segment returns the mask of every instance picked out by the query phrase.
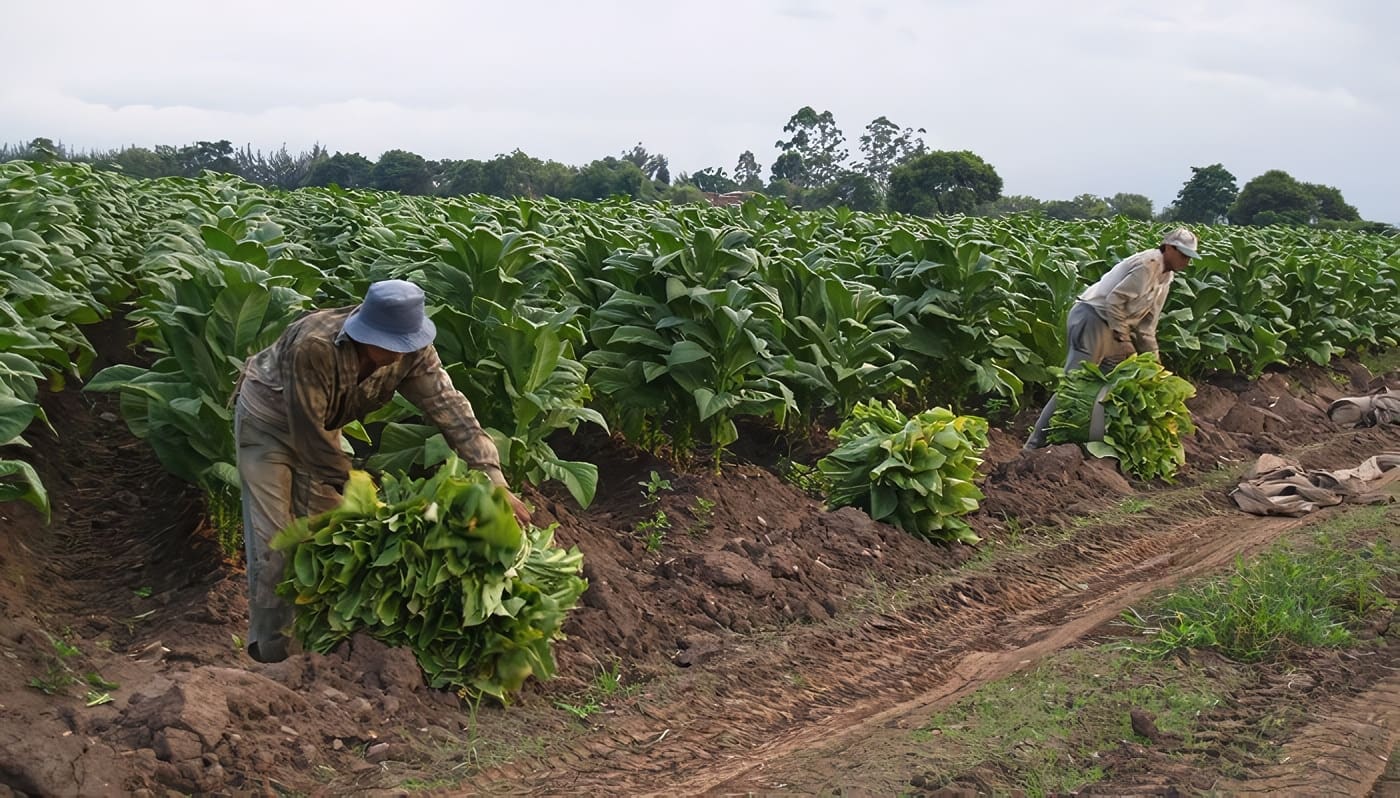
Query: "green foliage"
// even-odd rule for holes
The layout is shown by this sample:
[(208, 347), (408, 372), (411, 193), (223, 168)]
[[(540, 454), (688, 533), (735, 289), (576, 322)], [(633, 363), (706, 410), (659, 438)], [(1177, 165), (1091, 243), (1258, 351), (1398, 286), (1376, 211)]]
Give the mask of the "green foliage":
[(778, 141), (773, 145), (784, 153), (779, 159), (795, 157), (796, 161), (788, 160), (789, 168), (779, 175), (780, 166), (775, 162), (774, 178), (786, 178), (803, 187), (814, 187), (826, 185), (838, 175), (849, 154), (844, 147), (845, 136), (836, 125), (830, 111), (816, 112), (811, 106), (804, 106), (795, 113), (784, 126), (783, 131), (792, 135), (790, 139)]
[[(81, 672), (81, 668), (74, 666), (82, 655), (80, 650), (61, 637), (49, 637), (52, 653), (45, 655), (45, 672), (27, 680), (26, 685), (49, 695), (68, 695), (68, 689), (74, 685), (85, 684), (96, 689), (87, 691), (85, 702), (88, 707), (109, 703), (113, 700), (108, 691), (118, 689), (119, 685), (104, 678), (96, 671)], [(71, 633), (66, 629), (64, 635)]]
[(492, 486), (486, 477), (453, 458), (425, 480), (386, 477), (381, 498), (366, 472), (353, 472), (341, 506), (323, 515), (297, 521), (275, 539), (273, 546), (289, 550), (287, 575), (278, 592), (299, 606), (294, 630), (309, 649), (324, 653), (360, 629), (389, 645), (411, 647), (433, 688), (450, 687), (506, 700), (531, 675), (547, 680), (556, 672), (552, 649), (566, 616), (588, 585), (578, 576), (583, 558), (576, 548), (567, 551), (552, 545), (553, 528), (522, 530), (515, 520), (503, 489)]
[[(654, 552), (659, 550), (666, 534), (672, 527), (671, 520), (663, 509), (657, 507), (651, 516), (638, 522), (633, 531), (644, 539), (648, 551)], [(648, 479), (636, 483), (641, 487), (644, 506), (655, 506), (661, 501), (661, 492), (672, 490), (671, 482), (661, 477), (657, 471), (652, 470)]]
[(824, 498), (827, 491), (827, 485), (819, 468), (792, 460), (785, 457), (779, 460), (776, 467), (780, 477), (809, 496), (816, 498)]
[(832, 507), (857, 506), (867, 510), (875, 520), (887, 520), (912, 534), (930, 540), (946, 540), (976, 543), (979, 539), (959, 516), (975, 511), (983, 495), (975, 483), (982, 455), (988, 445), (986, 420), (970, 416), (957, 416), (947, 409), (935, 408), (908, 419), (891, 402), (858, 404), (849, 417), (833, 434), (839, 446), (817, 464), (830, 488), (829, 502)]
[(374, 163), (358, 153), (338, 153), (315, 160), (309, 166), (302, 185), (324, 187), (334, 185), (347, 189), (364, 188), (369, 187)]
[(643, 185), (647, 178), (638, 166), (626, 160), (621, 160), (610, 156), (603, 159), (596, 160), (581, 168), (573, 180), (572, 196), (583, 200), (599, 200), (618, 195), (635, 198), (641, 196)]
[[(504, 474), (513, 484), (524, 479), (536, 484), (552, 479), (563, 483), (581, 507), (590, 504), (596, 491), (597, 469), (592, 464), (561, 459), (547, 441), (558, 430), (576, 431), (579, 425), (587, 422), (608, 429), (602, 415), (585, 405), (592, 396), (584, 367), (574, 356), (584, 339), (576, 308), (550, 309), (545, 299), (532, 296), (533, 290), (557, 283), (564, 267), (555, 261), (539, 235), (529, 231), (502, 232), (495, 223), (470, 226), (452, 220), (431, 228), (434, 263), (401, 275), (418, 283), (438, 306), (432, 313), (438, 330), (436, 347), (457, 387), (472, 400), (477, 417), (495, 440)], [(442, 459), (429, 456), (424, 448), (439, 433), (421, 425), (417, 428), (399, 427), (392, 438), (383, 439), (373, 467), (405, 469), (414, 462), (433, 467)]]
[(322, 274), (296, 256), (302, 251), (286, 242), (282, 228), (265, 217), (266, 209), (252, 204), (239, 213), (216, 216), (197, 226), (184, 221), (170, 222), (146, 254), (141, 307), (129, 314), (160, 356), (150, 368), (125, 364), (110, 366), (91, 378), (84, 390), (121, 393), (121, 410), (133, 434), (149, 443), (163, 464), (172, 472), (199, 484), (208, 494), (213, 518), (224, 525), (218, 532), (228, 553), (241, 549), (237, 512), (231, 511), (239, 491), (230, 398), (244, 360), (272, 343), (287, 323), (309, 304), (308, 297), (322, 281)]
[(915, 134), (927, 133), (925, 129), (901, 128), (883, 115), (869, 123), (859, 140), (860, 150), (864, 158), (857, 169), (873, 181), (878, 191), (883, 194), (888, 188), (891, 170), (908, 159), (924, 152), (926, 147), (921, 137)]
[[(1400, 261), (1388, 260), (1379, 251), (1369, 251), (1373, 261), (1352, 260), (1347, 249), (1325, 242), (1327, 235), (1303, 230), (1246, 231), (1223, 242), (1175, 279), (1158, 333), (1166, 362), (1183, 373), (1199, 373), (1208, 369), (1236, 371), (1257, 377), (1267, 366), (1305, 358), (1321, 364), (1347, 349), (1333, 342), (1350, 341), (1352, 346), (1393, 337), (1393, 329), (1373, 326), (1367, 320), (1395, 318), (1376, 294), (1394, 283)], [(1335, 305), (1324, 288), (1333, 286), (1341, 296)]]
[[(1095, 457), (1112, 457), (1119, 460), (1121, 470), (1140, 479), (1162, 478), (1170, 481), (1186, 458), (1180, 437), (1195, 430), (1184, 400), (1194, 395), (1194, 387), (1188, 382), (1167, 372), (1151, 353), (1142, 353), (1127, 359), (1106, 373), (1096, 364), (1088, 362), (1066, 375), (1048, 431), (1048, 439), (1055, 443), (1081, 443)], [(1091, 439), (1092, 416), (1096, 402), (1102, 406), (1104, 430), (1101, 441)]]
[(1137, 648), (1150, 656), (1164, 656), (1185, 648), (1211, 648), (1234, 660), (1257, 661), (1292, 647), (1337, 647), (1351, 644), (1353, 633), (1373, 612), (1393, 606), (1380, 584), (1400, 572), (1400, 553), (1382, 541), (1360, 548), (1348, 546), (1344, 539), (1325, 534), (1306, 549), (1285, 545), (1275, 546), (1254, 562), (1237, 561), (1234, 572), (1223, 578), (1210, 580), (1173, 593), (1148, 613), (1128, 612), (1123, 618), (1148, 640)]
[(642, 493), (645, 505), (653, 505), (660, 501), (660, 492), (673, 490), (670, 481), (661, 477), (657, 471), (652, 470), (648, 479), (637, 483), (642, 489)]
[(657, 508), (650, 517), (638, 522), (633, 530), (644, 539), (648, 551), (653, 552), (659, 551), (666, 534), (671, 528), (671, 522), (664, 510)]
[(893, 298), (868, 285), (832, 275), (826, 263), (814, 266), (800, 262), (766, 270), (765, 281), (776, 289), (783, 312), (782, 346), (787, 352), (783, 376), (794, 392), (796, 406), (805, 419), (814, 420), (829, 407), (844, 417), (858, 401), (874, 397), (887, 398), (912, 387), (913, 362), (897, 357), (898, 346), (908, 338), (909, 329), (893, 318)]
[(697, 495), (692, 505), (688, 508), (693, 521), (688, 527), (688, 531), (692, 536), (701, 534), (709, 528), (716, 506), (716, 501)]
[(1178, 193), (1172, 208), (1172, 220), (1195, 224), (1217, 224), (1224, 220), (1239, 193), (1235, 178), (1221, 163), (1200, 167), (1191, 167), (1192, 177), (1185, 182)]
[(1107, 199), (1110, 213), (1140, 221), (1150, 221), (1153, 217), (1152, 201), (1145, 195), (1121, 192)]
[[(480, 194), (442, 199), (336, 188), (274, 193), (226, 176), (145, 181), (60, 161), (0, 164), (0, 426), (7, 464), (24, 462), (24, 430), (42, 422), (36, 388), (87, 375), (94, 354), (81, 329), (121, 303), (133, 308), (140, 345), (155, 350), (157, 368), (104, 374), (98, 384), (121, 392), (126, 411), (174, 470), (215, 490), (232, 484), (232, 441), (225, 401), (245, 352), (224, 310), (236, 310), (262, 343), (304, 309), (352, 304), (376, 278), (403, 277), (425, 285), (445, 367), (495, 439), (511, 482), (559, 480), (583, 503), (597, 480), (590, 464), (561, 462), (548, 442), (587, 423), (603, 424), (638, 445), (679, 455), (710, 442), (717, 458), (738, 433), (739, 421), (777, 426), (843, 412), (862, 400), (918, 397), (924, 404), (1015, 409), (1030, 387), (1053, 388), (1065, 355), (1065, 313), (1080, 290), (1119, 260), (1160, 240), (1162, 227), (1124, 217), (1060, 222), (1025, 215), (999, 218), (880, 216), (839, 208), (797, 212), (789, 203), (844, 202), (840, 173), (826, 189), (779, 185), (787, 200), (754, 196), (737, 207), (494, 198), (483, 193), (534, 196), (567, 192), (574, 171), (515, 152), (489, 161), (430, 164), (436, 182)], [(1339, 355), (1394, 347), (1400, 322), (1395, 286), (1400, 264), (1393, 239), (1368, 233), (1299, 228), (1203, 227), (1203, 256), (1175, 277), (1158, 330), (1164, 364), (1190, 377), (1221, 370), (1253, 375), (1274, 364), (1324, 363)], [(401, 468), (439, 463), (449, 451), (435, 430), (411, 423), (412, 408), (401, 402), (374, 419), (394, 423), (382, 433), (379, 466)], [(43, 503), (23, 465), (6, 465), (0, 495)], [(620, 159), (644, 171), (660, 164), (643, 150)], [(257, 322), (257, 285), (271, 292), (267, 309)], [(177, 148), (154, 155), (179, 161)]]
[(1003, 183), (993, 167), (971, 151), (934, 151), (911, 158), (891, 171), (888, 204), (892, 211), (927, 216), (971, 213), (981, 204), (995, 200), (1000, 195)]
[(644, 444), (647, 430), (659, 428), (664, 417), (668, 440), (679, 453), (689, 451), (697, 439), (715, 446), (715, 458), (739, 436), (734, 420), (740, 416), (768, 417), (781, 424), (794, 403), (790, 388), (773, 376), (780, 363), (772, 347), (781, 323), (781, 310), (768, 287), (746, 280), (759, 260), (743, 230), (698, 228), (684, 238), (673, 228), (659, 224), (650, 230), (650, 247), (608, 258), (604, 271), (613, 291), (593, 312), (589, 334), (595, 349), (582, 359), (593, 370), (590, 381), (609, 407), (610, 425)]
[(724, 193), (737, 190), (740, 184), (728, 175), (723, 167), (709, 167), (697, 171), (680, 179), (681, 182), (687, 182), (706, 192), (719, 193)]
[(1304, 183), (1304, 187), (1311, 195), (1314, 202), (1315, 214), (1318, 221), (1353, 222), (1362, 221), (1359, 213), (1355, 207), (1346, 203), (1339, 189), (1331, 186)]
[(1269, 225), (1314, 225), (1356, 223), (1361, 221), (1358, 210), (1346, 202), (1336, 187), (1299, 182), (1283, 170), (1271, 170), (1248, 182), (1240, 193), (1230, 211), (1230, 221), (1235, 224), (1260, 226)]
[(424, 195), (433, 193), (432, 175), (424, 158), (414, 153), (403, 150), (389, 150), (382, 154), (371, 170), (369, 176), (370, 185), (377, 189), (408, 194)]
[(741, 189), (753, 191), (762, 188), (761, 167), (752, 151), (747, 150), (740, 154), (736, 166), (734, 180)]
[(663, 186), (670, 184), (669, 163), (667, 157), (659, 153), (651, 153), (639, 142), (634, 147), (622, 153), (622, 159), (635, 165), (647, 179)]
[[(973, 239), (965, 240), (931, 231), (924, 239), (903, 232), (892, 235), (887, 243), (892, 256), (882, 264), (886, 289), (897, 298), (892, 309), (892, 318), (910, 331), (899, 340), (900, 359), (912, 362), (917, 373), (923, 374), (928, 385), (962, 387), (958, 395), (943, 387), (945, 398), (963, 400), (967, 393), (997, 394), (1014, 401), (1022, 394), (1026, 377), (1042, 381), (1048, 378), (1043, 357), (1030, 347), (1038, 328), (1052, 345), (1058, 345), (1059, 334), (1045, 325), (1064, 309), (1041, 307), (1049, 315), (1036, 320), (1029, 312), (1033, 306), (1021, 291), (1034, 291), (1036, 286), (1017, 286), (1016, 271), (1000, 267), (987, 253), (991, 243)], [(1046, 287), (1064, 284), (1046, 272), (1051, 279), (1041, 284)]]
[[(108, 314), (108, 305), (122, 300), (133, 290), (135, 237), (122, 234), (123, 226), (143, 224), (144, 215), (119, 189), (119, 179), (77, 164), (54, 162), (42, 164), (12, 163), (0, 167), (0, 446), (29, 447), (22, 434), (35, 422), (48, 423), (38, 401), (39, 382), (60, 390), (69, 378), (85, 376), (94, 358), (93, 349), (79, 328)], [(48, 516), (48, 494), (32, 466), (20, 459), (0, 456), (0, 501), (25, 500)]]
[(1094, 219), (1107, 217), (1111, 214), (1112, 210), (1108, 202), (1104, 199), (1095, 195), (1085, 193), (1068, 200), (1053, 200), (1045, 202), (1042, 209), (1046, 217), (1066, 221), (1080, 219)]

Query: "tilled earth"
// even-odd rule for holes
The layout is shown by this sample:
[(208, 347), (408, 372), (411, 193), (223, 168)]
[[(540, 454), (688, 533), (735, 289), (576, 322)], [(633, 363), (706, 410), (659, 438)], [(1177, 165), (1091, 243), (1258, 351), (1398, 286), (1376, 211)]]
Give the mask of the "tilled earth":
[[(1022, 455), (1017, 438), (994, 431), (982, 510), (970, 520), (986, 541), (977, 548), (926, 544), (851, 509), (832, 512), (771, 473), (772, 460), (755, 451), (717, 475), (703, 466), (682, 470), (604, 439), (573, 441), (602, 471), (598, 501), (584, 512), (554, 492), (530, 495), (540, 520), (560, 522), (559, 541), (583, 549), (590, 587), (558, 647), (560, 678), (529, 687), (512, 708), (463, 706), (453, 694), (426, 689), (411, 655), (359, 637), (330, 656), (303, 654), (271, 667), (250, 662), (237, 645), (247, 623), (242, 574), (203, 526), (200, 499), (125, 431), (113, 400), (69, 391), (45, 397), (58, 438), (37, 437), (35, 457), (56, 506), (51, 525), (23, 505), (0, 506), (0, 674), (0, 788), (37, 795), (289, 792), (318, 794), (415, 789), (591, 794), (816, 791), (863, 787), (844, 778), (862, 742), (1079, 640), (1149, 593), (1258, 551), (1302, 521), (1245, 516), (1233, 508), (1220, 466), (1242, 465), (1264, 452), (1293, 454), (1310, 467), (1347, 467), (1381, 451), (1400, 449), (1400, 430), (1339, 430), (1321, 412), (1331, 399), (1379, 385), (1356, 366), (1202, 384), (1191, 406), (1199, 428), (1188, 444), (1190, 465), (1175, 487), (1135, 485), (1069, 446)], [(1318, 680), (1319, 699), (1335, 697), (1337, 723), (1372, 713), (1368, 728), (1395, 729), (1393, 690), (1387, 671), (1357, 672), (1351, 680)], [(643, 505), (639, 485), (654, 470), (672, 482), (658, 504), (672, 524), (658, 551), (650, 551), (633, 527), (658, 508)], [(1149, 788), (1177, 783), (1168, 762), (1124, 755), (1121, 771)], [(1341, 757), (1335, 767), (1373, 783), (1384, 772)], [(1288, 785), (1299, 773), (1285, 762), (1261, 787)], [(1325, 728), (1308, 725), (1289, 744), (1306, 745)]]

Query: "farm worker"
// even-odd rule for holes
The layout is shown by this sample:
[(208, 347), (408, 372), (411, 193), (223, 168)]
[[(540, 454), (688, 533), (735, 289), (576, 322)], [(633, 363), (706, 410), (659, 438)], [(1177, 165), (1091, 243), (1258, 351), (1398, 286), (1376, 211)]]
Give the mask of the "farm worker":
[[(340, 446), (340, 428), (387, 404), (398, 390), (438, 427), (457, 454), (497, 484), (506, 486), (495, 445), (480, 425), (468, 400), (454, 388), (433, 345), (436, 327), (424, 312), (424, 292), (416, 285), (399, 279), (373, 283), (360, 306), (315, 311), (292, 323), (273, 344), (248, 360), (236, 391), (235, 426), (249, 592), (248, 653), (259, 662), (276, 662), (287, 658), (293, 610), (274, 590), (283, 577), (286, 555), (269, 547), (270, 540), (296, 516), (314, 515), (337, 506), (352, 463)], [(529, 511), (512, 492), (508, 498), (521, 523), (529, 522)]]
[[(1198, 257), (1198, 238), (1185, 227), (1174, 229), (1165, 235), (1160, 246), (1139, 252), (1120, 262), (1080, 295), (1068, 315), (1068, 354), (1064, 367), (1066, 375), (1085, 361), (1101, 364), (1119, 361), (1139, 352), (1157, 353), (1156, 327), (1175, 273), (1184, 270), (1191, 259)], [(1053, 395), (1039, 416), (1024, 449), (1035, 449), (1045, 447), (1048, 425), (1057, 405)]]

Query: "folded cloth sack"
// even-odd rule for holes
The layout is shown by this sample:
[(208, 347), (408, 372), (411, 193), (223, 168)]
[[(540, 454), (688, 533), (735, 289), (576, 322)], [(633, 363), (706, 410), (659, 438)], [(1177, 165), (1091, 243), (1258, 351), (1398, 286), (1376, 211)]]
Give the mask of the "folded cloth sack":
[(1347, 397), (1336, 400), (1329, 405), (1327, 412), (1330, 419), (1337, 423), (1350, 426), (1366, 427), (1389, 423), (1400, 423), (1400, 391), (1387, 389), (1370, 395), (1355, 397)]
[(1306, 470), (1282, 458), (1268, 454), (1262, 455), (1230, 496), (1243, 511), (1251, 514), (1299, 517), (1322, 507), (1336, 505), (1348, 500), (1354, 503), (1384, 503), (1393, 500), (1389, 494), (1374, 492), (1372, 483), (1381, 478), (1386, 472), (1400, 464), (1400, 453), (1389, 452), (1369, 458), (1355, 468), (1332, 471)]

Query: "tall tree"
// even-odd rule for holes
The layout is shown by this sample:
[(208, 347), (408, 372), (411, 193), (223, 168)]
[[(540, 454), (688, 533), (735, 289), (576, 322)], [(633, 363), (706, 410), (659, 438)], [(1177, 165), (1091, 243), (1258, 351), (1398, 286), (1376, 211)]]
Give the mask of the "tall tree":
[(1229, 217), (1232, 223), (1242, 225), (1293, 224), (1305, 225), (1314, 222), (1316, 200), (1306, 186), (1283, 170), (1270, 170), (1247, 182), (1230, 208)]
[(485, 163), (474, 158), (464, 160), (455, 160), (445, 164), (442, 170), (442, 182), (437, 189), (440, 195), (447, 196), (458, 196), (476, 193), (487, 193), (485, 185)]
[(835, 179), (823, 186), (806, 191), (802, 197), (802, 205), (809, 208), (843, 206), (856, 211), (869, 212), (880, 211), (882, 204), (882, 195), (874, 180), (864, 173), (852, 170), (843, 170)]
[(1111, 214), (1110, 204), (1102, 198), (1092, 194), (1085, 193), (1068, 200), (1052, 200), (1045, 203), (1043, 207), (1045, 217), (1062, 220), (1089, 219), (1103, 218)]
[(1112, 214), (1143, 221), (1150, 221), (1153, 217), (1152, 199), (1140, 194), (1120, 192), (1108, 199), (1109, 210)]
[(734, 179), (744, 190), (757, 191), (762, 188), (761, 167), (752, 151), (746, 150), (738, 158)]
[(1361, 218), (1356, 208), (1345, 201), (1339, 189), (1329, 186), (1317, 184), (1303, 183), (1304, 188), (1313, 196), (1315, 218), (1319, 220), (1342, 221), (1360, 221)]
[(978, 205), (995, 200), (1000, 196), (1003, 182), (992, 166), (970, 151), (933, 151), (910, 159), (891, 171), (888, 204), (893, 211), (929, 216), (940, 214), (968, 214), (974, 212)]
[(632, 149), (623, 151), (622, 158), (638, 167), (648, 179), (664, 184), (669, 184), (670, 180), (669, 169), (669, 162), (666, 156), (656, 153), (650, 153), (640, 141)]
[(426, 160), (420, 155), (405, 150), (397, 149), (384, 152), (371, 170), (370, 179), (371, 185), (376, 189), (414, 195), (427, 195), (433, 193), (432, 175)]
[(778, 156), (771, 168), (772, 182), (782, 181), (800, 187), (808, 184), (809, 180), (807, 170), (801, 156), (795, 152), (786, 152)]
[(979, 215), (998, 217), (1010, 214), (1039, 212), (1043, 211), (1044, 203), (1037, 198), (1026, 195), (1010, 195), (1001, 197), (983, 204), (976, 210)]
[(501, 197), (539, 197), (544, 196), (569, 197), (574, 189), (573, 180), (578, 170), (555, 161), (542, 161), (517, 149), (508, 155), (502, 154), (484, 163), (482, 192)]
[(924, 153), (927, 149), (922, 138), (916, 135), (926, 133), (925, 129), (901, 128), (884, 116), (880, 116), (869, 124), (859, 140), (864, 159), (856, 169), (871, 178), (881, 192), (888, 190), (889, 175), (892, 168), (914, 156)]
[(237, 165), (233, 146), (229, 140), (221, 140), (216, 142), (202, 141), (180, 148), (177, 155), (178, 168), (184, 176), (194, 177), (206, 170), (237, 175)]
[(824, 111), (819, 114), (810, 106), (805, 106), (793, 115), (782, 130), (792, 135), (791, 139), (777, 141), (774, 146), (782, 150), (784, 154), (793, 153), (800, 157), (804, 168), (802, 178), (808, 182), (802, 183), (792, 178), (786, 178), (805, 187), (819, 186), (831, 182), (839, 175), (850, 153), (844, 148), (845, 136), (836, 125), (831, 111)]
[(723, 193), (733, 191), (739, 188), (739, 184), (729, 176), (723, 167), (707, 167), (688, 176), (687, 181), (704, 191), (718, 193)]
[(1239, 192), (1234, 175), (1218, 163), (1203, 167), (1191, 167), (1192, 175), (1183, 185), (1174, 202), (1173, 216), (1177, 220), (1189, 223), (1218, 224), (1225, 219)]
[(285, 189), (293, 189), (303, 184), (311, 164), (326, 156), (326, 151), (317, 143), (310, 152), (302, 152), (295, 155), (290, 154), (284, 142), (280, 149), (264, 156), (261, 150), (254, 152), (249, 144), (235, 153), (236, 168), (241, 176), (254, 183)]
[(574, 178), (572, 196), (579, 199), (590, 200), (601, 200), (616, 195), (624, 195), (635, 198), (639, 196), (646, 177), (634, 163), (609, 156), (582, 167)]
[(133, 146), (124, 148), (109, 157), (108, 163), (134, 178), (152, 178), (174, 174), (175, 166), (151, 149)]
[(325, 186), (336, 185), (346, 189), (365, 188), (369, 186), (374, 163), (358, 153), (344, 153), (338, 152), (331, 156), (318, 159), (309, 164), (301, 185), (308, 186)]

